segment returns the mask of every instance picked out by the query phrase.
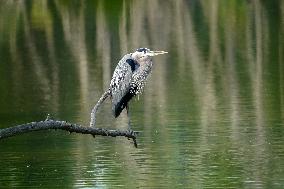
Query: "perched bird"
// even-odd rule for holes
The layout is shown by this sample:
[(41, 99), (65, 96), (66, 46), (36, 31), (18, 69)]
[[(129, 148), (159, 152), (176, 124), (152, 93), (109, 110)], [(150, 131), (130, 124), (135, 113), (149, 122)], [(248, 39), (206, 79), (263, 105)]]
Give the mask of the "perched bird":
[(152, 66), (153, 66), (152, 57), (158, 55), (168, 53), (164, 51), (152, 51), (146, 48), (138, 48), (135, 52), (125, 55), (119, 62), (115, 69), (111, 80), (109, 89), (103, 94), (93, 109), (92, 108), (90, 126), (93, 127), (95, 126), (96, 118), (96, 113), (99, 107), (107, 97), (111, 96), (112, 106), (112, 111), (114, 116), (117, 118), (125, 107), (127, 111), (128, 121), (128, 126), (130, 131), (131, 129), (130, 124), (129, 101), (136, 95), (142, 92), (147, 78), (151, 72)]
[(129, 108), (128, 104), (131, 99), (136, 95), (142, 92), (147, 78), (151, 72), (153, 64), (152, 57), (158, 55), (168, 53), (164, 51), (152, 51), (146, 48), (138, 48), (135, 52), (125, 55), (119, 62), (115, 69), (110, 83), (109, 92), (112, 102), (112, 111), (114, 116), (118, 117), (124, 108), (126, 108), (129, 120), (128, 124), (130, 130), (130, 121)]

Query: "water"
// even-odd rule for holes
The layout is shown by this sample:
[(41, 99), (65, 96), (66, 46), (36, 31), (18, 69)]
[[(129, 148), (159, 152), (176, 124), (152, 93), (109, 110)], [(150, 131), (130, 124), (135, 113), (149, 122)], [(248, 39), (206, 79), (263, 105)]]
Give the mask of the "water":
[[(54, 118), (87, 125), (91, 109), (109, 84), (114, 69), (121, 56), (140, 47), (169, 51), (169, 54), (154, 58), (154, 69), (143, 95), (131, 102), (131, 113), (133, 129), (141, 131), (138, 140), (138, 149), (134, 148), (131, 141), (124, 138), (94, 137), (58, 131), (40, 131), (6, 139), (0, 141), (0, 186), (4, 188), (192, 188), (284, 188), (284, 68), (283, 64), (284, 46), (284, 1), (193, 1), (44, 1), (5, 1), (0, 2), (0, 129), (27, 122), (45, 119), (47, 113), (51, 114)], [(100, 110), (97, 127), (127, 129), (127, 120), (125, 114), (117, 119), (112, 118), (110, 103), (108, 100)]]

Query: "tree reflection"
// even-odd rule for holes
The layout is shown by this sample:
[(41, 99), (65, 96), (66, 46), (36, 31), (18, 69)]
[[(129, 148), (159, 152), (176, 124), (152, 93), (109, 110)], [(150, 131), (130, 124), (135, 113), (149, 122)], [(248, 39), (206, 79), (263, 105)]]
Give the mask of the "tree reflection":
[[(241, 160), (235, 160), (239, 165), (227, 164), (231, 169), (248, 174), (243, 176), (259, 183), (264, 182), (262, 177), (272, 168), (278, 169), (274, 163), (262, 161), (272, 154), (267, 142), (272, 140), (271, 133), (267, 128), (273, 120), (284, 120), (284, 88), (283, 83), (284, 5), (283, 1), (221, 1), (187, 1), (183, 0), (173, 1), (150, 0), (144, 1), (121, 1), (113, 2), (112, 9), (108, 9), (110, 1), (50, 1), (44, 0), (20, 1), (6, 0), (0, 2), (0, 94), (1, 112), (12, 112), (20, 108), (24, 111), (52, 112), (64, 116), (74, 117), (81, 122), (88, 123), (89, 115), (92, 106), (109, 84), (114, 67), (123, 54), (145, 46), (153, 49), (169, 51), (169, 56), (155, 59), (153, 74), (144, 93), (142, 101), (134, 102), (134, 119), (148, 137), (157, 129), (159, 141), (165, 141), (174, 136), (171, 127), (190, 136), (198, 135), (194, 140), (195, 144), (190, 144), (191, 158), (195, 159), (191, 166), (191, 170), (199, 172), (198, 176), (189, 174), (186, 178), (195, 180), (194, 187), (204, 187), (213, 180), (207, 180), (207, 167), (215, 163), (219, 163), (230, 155), (236, 157), (242, 154)], [(142, 187), (145, 180), (151, 180), (150, 186), (154, 186), (156, 182), (143, 173), (156, 172), (155, 168), (147, 166), (142, 169), (128, 147), (117, 144), (114, 149), (123, 152), (120, 160), (128, 163), (124, 168), (142, 180), (137, 185)], [(153, 145), (155, 153), (149, 153), (140, 148), (137, 153), (144, 154), (147, 164), (162, 159), (166, 151), (172, 159), (177, 158), (178, 152), (187, 157), (182, 145), (166, 142), (166, 149), (162, 149), (162, 144)], [(208, 159), (207, 155), (216, 150), (216, 146), (232, 151), (219, 154), (220, 160)], [(113, 120), (109, 121), (111, 112), (107, 106), (101, 113), (103, 123), (114, 127)], [(86, 141), (82, 139), (78, 144), (76, 154), (82, 154), (89, 149), (83, 145)], [(212, 145), (213, 134), (218, 135), (224, 143)], [(156, 136), (144, 138), (146, 144), (152, 143)], [(78, 164), (86, 162), (83, 156), (78, 157)], [(123, 126), (123, 118), (114, 123)], [(166, 164), (159, 168), (165, 172), (168, 168)], [(254, 130), (250, 136), (246, 134), (246, 130)], [(190, 132), (197, 125), (197, 133)], [(275, 8), (275, 15), (271, 13), (271, 7)], [(255, 171), (255, 167), (262, 167), (262, 170)], [(175, 184), (170, 179), (167, 184)], [(36, 108), (39, 103), (45, 105)], [(217, 183), (223, 180), (215, 178)], [(254, 162), (248, 166), (246, 162)]]

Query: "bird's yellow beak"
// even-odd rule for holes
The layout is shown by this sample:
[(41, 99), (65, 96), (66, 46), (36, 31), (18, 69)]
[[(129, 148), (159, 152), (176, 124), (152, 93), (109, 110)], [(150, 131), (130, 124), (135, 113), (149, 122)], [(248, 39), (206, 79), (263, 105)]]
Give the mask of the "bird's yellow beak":
[(153, 56), (169, 53), (165, 51), (152, 51), (145, 53), (149, 56)]

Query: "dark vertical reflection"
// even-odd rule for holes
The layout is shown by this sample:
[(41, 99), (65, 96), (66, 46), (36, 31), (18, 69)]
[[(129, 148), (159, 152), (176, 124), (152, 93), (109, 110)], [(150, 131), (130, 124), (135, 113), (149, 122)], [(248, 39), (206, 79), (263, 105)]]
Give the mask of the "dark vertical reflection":
[[(0, 156), (1, 162), (6, 162), (0, 170), (0, 185), (6, 187), (29, 186), (31, 180), (36, 188), (42, 185), (49, 187), (102, 187), (121, 186), (149, 188), (172, 186), (199, 188), (211, 187), (236, 188), (276, 188), (284, 184), (284, 165), (283, 161), (284, 147), (283, 123), (284, 117), (283, 54), (284, 34), (284, 2), (279, 1), (193, 0), (163, 1), (159, 0), (81, 1), (58, 1), (37, 0), (25, 1), (5, 0), (0, 3), (0, 128), (27, 121), (43, 119), (48, 112), (57, 118), (88, 124), (90, 110), (100, 96), (108, 87), (114, 69), (121, 56), (140, 47), (169, 51), (168, 55), (154, 58), (154, 67), (152, 75), (143, 94), (131, 103), (132, 120), (134, 128), (143, 132), (139, 139), (140, 149), (133, 149), (129, 142), (122, 139), (93, 138), (86, 136), (66, 136), (62, 133), (45, 133), (33, 134), (1, 142), (0, 147), (4, 154)], [(112, 118), (108, 100), (99, 112), (98, 127), (113, 127), (126, 129), (127, 117), (123, 113), (119, 119)], [(53, 181), (64, 175), (63, 183)], [(44, 183), (42, 175), (46, 175)]]

